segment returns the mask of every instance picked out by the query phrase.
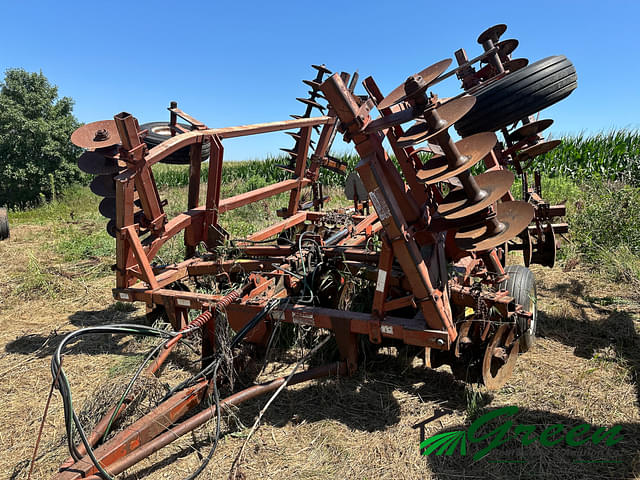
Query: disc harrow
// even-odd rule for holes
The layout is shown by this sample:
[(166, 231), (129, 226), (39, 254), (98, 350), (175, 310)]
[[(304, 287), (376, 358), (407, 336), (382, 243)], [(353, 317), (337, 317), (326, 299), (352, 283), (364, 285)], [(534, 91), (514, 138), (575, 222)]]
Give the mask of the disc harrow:
[[(506, 30), (506, 25), (500, 24), (489, 28), (478, 37), (478, 43), (482, 45), (486, 56), (481, 62), (487, 64), (477, 71), (469, 65), (466, 52), (462, 48), (455, 53), (460, 69), (457, 73), (465, 92), (479, 96), (484, 96), (487, 100), (476, 114), (484, 120), (471, 125), (463, 123), (455, 126), (463, 137), (470, 135), (482, 125), (495, 125), (494, 131), (499, 130), (503, 139), (493, 148), (493, 154), (485, 157), (484, 164), (487, 169), (509, 168), (519, 175), (523, 186), (521, 199), (531, 204), (535, 211), (533, 221), (526, 231), (503, 246), (502, 255), (506, 257), (507, 251), (522, 250), (525, 266), (535, 263), (551, 267), (555, 264), (556, 252), (559, 245), (555, 234), (568, 233), (568, 224), (553, 222), (567, 213), (564, 205), (551, 205), (542, 198), (540, 171), (535, 171), (534, 186), (528, 187), (528, 172), (536, 157), (550, 152), (560, 144), (559, 140), (544, 139), (543, 132), (554, 123), (551, 119), (538, 120), (539, 111), (567, 96), (577, 85), (575, 71), (570, 62), (563, 57), (556, 61), (545, 61), (538, 67), (532, 63), (529, 73), (525, 71), (530, 62), (526, 59), (512, 59), (511, 55), (520, 44), (516, 39), (499, 40)], [(487, 108), (492, 109), (508, 96), (503, 91), (514, 97), (521, 94), (526, 100), (519, 104), (511, 102), (507, 108), (509, 118), (514, 119), (511, 129), (493, 121), (494, 114), (483, 115)], [(520, 71), (518, 81), (527, 83), (526, 88), (515, 91), (509, 76)], [(545, 77), (544, 68), (551, 68), (553, 72)], [(514, 199), (509, 193), (508, 198)]]
[[(361, 344), (414, 346), (428, 369), (448, 364), (456, 379), (483, 383), (489, 389), (499, 389), (509, 380), (519, 355), (533, 344), (537, 322), (534, 275), (524, 266), (504, 266), (507, 249), (522, 249), (525, 263), (554, 264), (556, 236), (562, 229), (549, 220), (564, 214), (564, 206), (550, 206), (541, 199), (539, 172), (534, 174), (534, 187), (528, 187), (526, 170), (530, 159), (556, 146), (540, 134), (553, 123), (549, 120), (536, 121), (524, 112), (519, 128), (506, 128), (496, 112), (486, 111), (486, 128), (478, 130), (468, 119), (478, 117), (477, 104), (486, 104), (485, 90), (537, 64), (511, 69), (517, 40), (500, 40), (507, 26), (498, 24), (478, 36), (485, 52), (469, 61), (463, 51), (456, 52), (458, 66), (447, 71), (453, 60), (444, 59), (410, 76), (385, 96), (371, 75), (362, 82), (367, 95), (355, 94), (358, 75), (332, 73), (323, 65), (315, 65), (316, 77), (303, 83), (311, 89), (308, 98), (298, 98), (306, 112), (290, 120), (212, 129), (171, 104), (171, 136), (155, 147), (144, 142), (145, 132), (131, 113), (121, 112), (111, 120), (85, 125), (72, 134), (72, 142), (88, 150), (79, 159), (80, 168), (96, 176), (89, 187), (102, 198), (99, 208), (116, 243), (114, 299), (124, 302), (144, 302), (154, 314), (165, 314), (172, 326), (171, 333), (140, 326), (109, 326), (75, 332), (66, 337), (52, 361), (52, 374), (64, 398), (67, 432), (83, 431), (74, 411), (62, 368), (61, 347), (80, 334), (122, 332), (161, 337), (162, 342), (149, 358), (148, 374), (157, 374), (176, 344), (200, 331), (202, 340), (201, 371), (175, 388), (149, 413), (104, 442), (111, 421), (118, 421), (122, 405), (115, 406), (77, 446), (70, 441), (71, 456), (55, 479), (110, 478), (220, 414), (222, 406), (233, 405), (292, 384), (331, 375), (351, 375), (359, 368)], [(337, 347), (336, 362), (242, 390), (233, 389), (228, 397), (219, 399), (221, 353), (244, 345), (263, 352), (282, 322), (330, 332)], [(236, 138), (284, 130), (296, 143), (286, 150), (291, 178), (232, 197), (221, 198), (224, 143)], [(186, 211), (168, 218), (151, 169), (177, 151), (189, 151), (189, 187)], [(277, 211), (282, 220), (244, 238), (232, 238), (221, 223), (221, 214), (281, 194), (289, 194), (285, 207)], [(338, 133), (359, 154), (360, 162), (346, 178), (345, 195), (353, 203), (333, 212), (325, 210), (320, 181), (322, 168), (345, 170), (344, 166), (327, 154)], [(185, 260), (170, 264), (158, 261), (162, 246), (180, 234), (185, 245)], [(443, 100), (432, 89), (455, 74), (462, 80), (463, 93)], [(205, 144), (210, 155), (205, 197), (201, 204), (201, 170)], [(352, 288), (357, 278), (369, 300), (357, 309)], [(523, 179), (523, 199), (515, 200), (510, 192), (516, 175)], [(475, 130), (454, 142), (450, 128)], [(310, 188), (314, 200), (302, 203), (302, 190)], [(231, 340), (217, 333), (229, 327), (236, 333)], [(191, 124), (179, 134), (178, 116)], [(204, 405), (213, 390), (216, 404)]]
[[(319, 87), (325, 74), (329, 74), (332, 72), (323, 65), (311, 65), (317, 72), (316, 77), (312, 80), (303, 80), (304, 83), (312, 89), (308, 92), (308, 98), (297, 97), (296, 100), (306, 105), (303, 115), (291, 115), (293, 119), (310, 118), (314, 108), (318, 109), (321, 113), (327, 108), (316, 100), (325, 100), (319, 91)], [(297, 131), (288, 131), (284, 132), (292, 137), (295, 141), (293, 148), (281, 148), (280, 150), (286, 153), (290, 156), (288, 165), (279, 165), (279, 167), (291, 173), (295, 173), (295, 163), (301, 138), (302, 130)], [(318, 133), (318, 128), (314, 126), (314, 131)], [(315, 142), (311, 141), (310, 144), (312, 148)]]
[[(306, 93), (310, 96), (306, 98), (297, 97), (296, 100), (306, 105), (304, 115), (290, 115), (295, 119), (309, 118), (314, 108), (324, 113), (327, 107), (318, 102), (318, 100), (326, 102), (326, 99), (319, 90), (323, 77), (331, 72), (324, 64), (320, 65), (311, 65), (317, 72), (315, 79), (311, 80), (302, 79), (303, 83), (312, 89)], [(319, 162), (320, 167), (344, 175), (348, 166), (341, 160), (330, 155), (329, 153), (335, 137), (336, 125), (323, 148), (323, 155), (316, 154), (315, 141), (310, 139), (310, 161)], [(295, 166), (302, 140), (302, 130), (298, 131), (287, 131), (283, 132), (293, 138), (295, 142), (293, 148), (281, 148), (279, 149), (289, 155), (289, 162), (285, 165), (276, 166), (296, 176)], [(312, 186), (312, 200), (301, 204), (300, 208), (304, 210), (312, 208), (316, 211), (320, 210), (329, 197), (323, 194), (322, 182), (315, 182)], [(350, 88), (352, 92), (355, 87), (358, 79), (357, 71), (352, 76), (344, 71), (341, 75), (346, 82), (351, 78)], [(318, 126), (314, 126), (314, 132), (320, 133)], [(284, 209), (278, 213), (282, 216), (286, 215)]]

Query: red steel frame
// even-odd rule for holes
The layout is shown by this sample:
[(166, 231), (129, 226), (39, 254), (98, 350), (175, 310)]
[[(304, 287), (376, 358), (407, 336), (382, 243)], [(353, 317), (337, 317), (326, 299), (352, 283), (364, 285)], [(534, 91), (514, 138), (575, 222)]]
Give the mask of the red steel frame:
[[(415, 182), (416, 173), (422, 166), (418, 151), (410, 147), (401, 148), (396, 141), (403, 133), (401, 126), (393, 126), (384, 133), (367, 131), (373, 101), (358, 102), (337, 74), (331, 77), (320, 86), (331, 107), (327, 116), (224, 128), (211, 129), (171, 104), (171, 126), (180, 132), (177, 116), (190, 122), (195, 130), (182, 133), (149, 150), (144, 143), (136, 118), (124, 112), (114, 116), (121, 144), (117, 159), (124, 170), (116, 178), (116, 286), (113, 290), (115, 299), (164, 307), (175, 330), (186, 328), (189, 310), (210, 311), (223, 300), (230, 327), (238, 331), (273, 299), (283, 298), (300, 288), (300, 280), (290, 273), (302, 252), (289, 245), (251, 243), (267, 240), (307, 222), (321, 222), (327, 213), (300, 209), (301, 190), (318, 182), (321, 167), (326, 163), (327, 146), (340, 118), (342, 128), (362, 159), (356, 168), (375, 208), (375, 214), (352, 214), (353, 225), (341, 241), (323, 247), (324, 254), (352, 272), (361, 272), (376, 284), (371, 314), (296, 303), (278, 305), (245, 339), (251, 343), (266, 344), (276, 320), (333, 330), (340, 352), (341, 362), (301, 374), (292, 383), (335, 373), (348, 374), (356, 370), (358, 357), (357, 335), (366, 335), (373, 344), (388, 338), (424, 348), (426, 363), (431, 365), (431, 351), (451, 352), (460, 333), (452, 306), (475, 308), (480, 301), (470, 282), (472, 275), (496, 286), (505, 276), (495, 250), (478, 254), (460, 250), (447, 232), (456, 226), (455, 221), (444, 222), (429, 216), (428, 204), (442, 195), (437, 188)], [(302, 128), (296, 159), (294, 178), (225, 199), (220, 198), (225, 139), (290, 129)], [(211, 381), (205, 381), (178, 393), (95, 451), (97, 457), (116, 474), (212, 417), (210, 408), (179, 424), (180, 417), (200, 403)], [(218, 219), (222, 213), (286, 192), (290, 192), (284, 219), (238, 243), (242, 259), (222, 260), (214, 252), (227, 236)], [(152, 166), (170, 154), (189, 145), (190, 152), (188, 210), (168, 220), (153, 177)], [(169, 289), (170, 284), (191, 277), (237, 271), (239, 267), (249, 274), (247, 283), (230, 297)], [(508, 327), (512, 343), (516, 317), (531, 318), (506, 292), (482, 293), (481, 300), (489, 308), (494, 307)], [(184, 230), (186, 260), (169, 266), (155, 266), (152, 262), (164, 244)], [(58, 479), (92, 478), (98, 472), (86, 457), (62, 472)], [(199, 205), (202, 144), (208, 142), (211, 150), (205, 205)], [(280, 379), (234, 395), (223, 401), (232, 404), (275, 389), (284, 381)], [(391, 161), (381, 142), (387, 136), (407, 183)], [(461, 280), (449, 280), (445, 266), (452, 261), (463, 273)], [(308, 156), (313, 126), (322, 126), (314, 155)], [(376, 103), (383, 97), (370, 77), (364, 83)], [(363, 248), (374, 235), (383, 241), (378, 252)], [(134, 222), (136, 196), (142, 206), (144, 225)], [(392, 313), (411, 306), (419, 313), (410, 319)], [(491, 322), (483, 319), (478, 323), (485, 341)], [(106, 424), (102, 421), (90, 437), (95, 444)], [(435, 254), (425, 260), (420, 248), (431, 245)], [(203, 243), (210, 253), (198, 257), (195, 250)], [(152, 372), (168, 355), (168, 350), (151, 367)], [(205, 327), (212, 334), (213, 319)], [(144, 229), (150, 232), (145, 238), (141, 233)], [(383, 117), (394, 109), (384, 109)]]

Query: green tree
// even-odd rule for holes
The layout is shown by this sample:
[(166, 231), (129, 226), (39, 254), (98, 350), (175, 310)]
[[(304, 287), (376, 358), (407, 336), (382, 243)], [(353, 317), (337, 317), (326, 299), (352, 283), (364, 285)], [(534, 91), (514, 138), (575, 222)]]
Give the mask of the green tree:
[[(80, 125), (72, 113), (73, 101), (70, 97), (58, 98), (58, 88), (51, 84), (42, 73), (31, 73), (21, 69), (10, 69), (6, 71), (4, 82), (0, 83), (0, 205), (23, 206), (36, 203), (42, 194), (47, 198), (52, 198), (52, 187), (57, 190), (79, 179), (82, 175), (76, 164), (76, 159), (82, 151), (70, 143), (70, 134)], [(53, 183), (49, 175), (53, 175)]]

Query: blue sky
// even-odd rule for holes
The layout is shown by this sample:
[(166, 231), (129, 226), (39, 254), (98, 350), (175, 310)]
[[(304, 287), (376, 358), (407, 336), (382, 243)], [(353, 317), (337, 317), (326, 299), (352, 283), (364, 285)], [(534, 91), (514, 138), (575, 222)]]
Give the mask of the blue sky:
[[(469, 2), (349, 2), (345, 1), (179, 2), (88, 2), (0, 1), (4, 27), (0, 30), (0, 70), (18, 66), (30, 71), (42, 71), (62, 94), (74, 98), (77, 119), (86, 122), (110, 118), (119, 111), (128, 111), (144, 122), (168, 119), (166, 108), (171, 100), (209, 126), (216, 127), (281, 120), (304, 109), (294, 98), (307, 94), (301, 79), (314, 77), (310, 63), (324, 63), (334, 71), (359, 71), (362, 79), (371, 74), (384, 92), (389, 92), (411, 74), (452, 55), (459, 48), (465, 48), (471, 58), (482, 51), (475, 39), (482, 30), (498, 22), (509, 25), (503, 38), (517, 38), (521, 42), (513, 57), (526, 57), (534, 61), (550, 55), (564, 54), (574, 63), (578, 74), (578, 88), (571, 96), (549, 109), (546, 115), (556, 121), (550, 130), (555, 137), (565, 133), (592, 132), (623, 127), (640, 128), (640, 79), (638, 22), (640, 18), (640, 1), (603, 1)], [(225, 141), (225, 158), (231, 160), (261, 158), (291, 144), (291, 139), (281, 132)], [(434, 89), (442, 97), (460, 92), (455, 77)]]

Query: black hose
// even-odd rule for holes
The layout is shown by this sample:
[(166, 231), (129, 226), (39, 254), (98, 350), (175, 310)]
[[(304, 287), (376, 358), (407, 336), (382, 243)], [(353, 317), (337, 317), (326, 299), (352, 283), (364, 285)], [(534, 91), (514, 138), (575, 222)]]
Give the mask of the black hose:
[(124, 334), (171, 338), (178, 334), (145, 326), (126, 324), (120, 325), (111, 325), (96, 327), (90, 327), (78, 330), (67, 335), (58, 346), (51, 360), (51, 368), (53, 379), (58, 379), (57, 386), (63, 399), (66, 433), (70, 454), (77, 462), (82, 457), (73, 443), (73, 427), (75, 426), (88, 455), (98, 471), (108, 480), (112, 478), (104, 469), (96, 458), (92, 448), (87, 438), (81, 423), (73, 408), (71, 392), (68, 380), (61, 365), (62, 349), (70, 342), (76, 338), (89, 334)]
[(104, 434), (103, 435), (103, 441), (105, 441), (113, 422), (122, 404), (147, 364), (161, 348), (165, 347), (166, 345), (171, 339), (170, 338), (154, 347), (141, 363), (125, 389), (111, 416)]
[[(186, 480), (193, 480), (204, 471), (204, 470), (213, 456), (217, 447), (219, 441), (220, 435), (221, 414), (220, 407), (219, 390), (218, 392), (217, 382), (214, 381), (214, 400), (216, 411), (216, 431), (213, 445), (208, 454), (202, 461), (200, 465)], [(216, 378), (218, 369), (223, 357), (219, 357), (216, 362), (213, 371), (213, 378)], [(211, 406), (210, 398), (209, 396), (209, 403)]]
[[(233, 338), (230, 343), (230, 349), (232, 350), (242, 341), (249, 331), (253, 329), (280, 301), (275, 299), (271, 301), (246, 324), (244, 326)], [(161, 401), (164, 401), (176, 392), (194, 384), (199, 380), (206, 377), (213, 372), (216, 362), (212, 362), (196, 374), (180, 383), (180, 384), (173, 388), (165, 395)]]
[[(107, 480), (113, 480), (97, 459), (84, 431), (82, 425), (73, 408), (72, 396), (68, 380), (61, 365), (63, 348), (73, 340), (81, 336), (91, 334), (119, 334), (138, 335), (154, 337), (163, 337), (167, 339), (154, 348), (147, 356), (132, 378), (125, 392), (123, 398), (130, 389), (149, 359), (164, 345), (172, 338), (176, 336), (179, 332), (170, 332), (146, 326), (126, 324), (84, 328), (68, 334), (61, 342), (52, 357), (51, 368), (53, 379), (58, 378), (57, 387), (61, 394), (63, 401), (67, 439), (70, 453), (75, 462), (82, 458), (73, 441), (73, 427), (75, 426), (88, 455), (98, 472)], [(223, 358), (219, 354), (217, 359), (198, 373), (169, 392), (161, 401), (193, 381), (204, 377), (213, 371), (214, 400), (216, 408), (216, 435), (212, 449), (195, 472), (189, 476), (187, 480), (193, 480), (204, 470), (215, 452), (219, 440), (221, 416), (216, 378), (218, 369)], [(273, 299), (235, 335), (230, 344), (231, 349), (238, 345), (244, 338), (280, 301)]]

